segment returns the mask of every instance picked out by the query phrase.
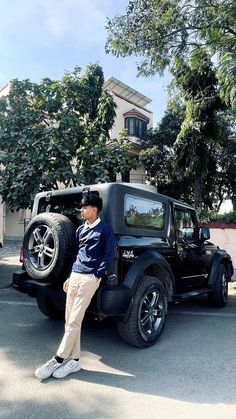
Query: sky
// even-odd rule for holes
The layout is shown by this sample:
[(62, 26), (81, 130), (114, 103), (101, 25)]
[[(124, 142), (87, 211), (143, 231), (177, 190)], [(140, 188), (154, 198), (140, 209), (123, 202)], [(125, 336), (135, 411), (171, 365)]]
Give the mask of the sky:
[(0, 87), (13, 78), (23, 79), (28, 78), (33, 81), (39, 82), (42, 78), (47, 77), (54, 79), (60, 79), (66, 71), (71, 71), (77, 65), (84, 69), (89, 63), (98, 63), (103, 68), (105, 79), (113, 76), (137, 90), (151, 99), (152, 103), (147, 106), (153, 113), (154, 127), (164, 115), (167, 104), (167, 96), (166, 87), (170, 80), (169, 76), (162, 77), (156, 76), (152, 78), (137, 77), (136, 57), (118, 58), (110, 54), (105, 54), (105, 45), (107, 34), (105, 29), (106, 19), (124, 13), (129, 0), (0, 0)]

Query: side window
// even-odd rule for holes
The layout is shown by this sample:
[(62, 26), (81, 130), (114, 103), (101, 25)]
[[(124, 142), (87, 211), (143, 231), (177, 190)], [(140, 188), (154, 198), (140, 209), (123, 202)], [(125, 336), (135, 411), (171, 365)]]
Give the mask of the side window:
[(175, 218), (177, 233), (178, 238), (190, 239), (194, 239), (196, 235), (196, 233), (195, 212), (190, 210), (175, 209)]
[(128, 194), (125, 198), (125, 221), (127, 226), (131, 227), (160, 230), (163, 230), (165, 226), (165, 204), (161, 202), (157, 202), (142, 198), (135, 197)]

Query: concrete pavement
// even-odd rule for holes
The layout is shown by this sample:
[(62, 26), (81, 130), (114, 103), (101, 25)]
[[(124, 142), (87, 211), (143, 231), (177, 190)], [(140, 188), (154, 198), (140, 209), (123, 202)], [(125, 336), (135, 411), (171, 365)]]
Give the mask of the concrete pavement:
[(18, 270), (21, 269), (21, 263), (19, 262), (20, 246), (21, 242), (19, 241), (7, 241), (4, 243), (4, 247), (0, 248), (0, 289), (6, 288), (10, 286), (12, 281), (12, 276), (13, 272)]
[(215, 309), (207, 305), (204, 299), (170, 306), (167, 325), (157, 344), (146, 350), (139, 350), (128, 345), (119, 338), (115, 325), (112, 321), (96, 322), (85, 322), (82, 333), (82, 371), (60, 380), (51, 378), (41, 383), (34, 376), (34, 369), (54, 355), (63, 333), (63, 321), (53, 321), (43, 316), (38, 309), (34, 299), (11, 288), (12, 272), (21, 267), (19, 260), (19, 242), (6, 244), (0, 251), (0, 318), (1, 343), (0, 350), (0, 418), (7, 419), (67, 419), (143, 419), (187, 419), (236, 419), (235, 383), (236, 375), (236, 359), (235, 355), (236, 339), (235, 329), (236, 313), (236, 290), (229, 284), (229, 302), (224, 309)]

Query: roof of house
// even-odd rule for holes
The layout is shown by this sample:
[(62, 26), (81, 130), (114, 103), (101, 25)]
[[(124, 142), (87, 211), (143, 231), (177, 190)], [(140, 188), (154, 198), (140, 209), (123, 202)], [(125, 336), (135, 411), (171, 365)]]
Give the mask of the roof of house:
[(151, 99), (147, 97), (141, 93), (115, 78), (116, 77), (110, 77), (109, 79), (105, 81), (104, 85), (104, 89), (112, 91), (117, 94), (128, 100), (141, 107), (144, 107), (151, 102)]

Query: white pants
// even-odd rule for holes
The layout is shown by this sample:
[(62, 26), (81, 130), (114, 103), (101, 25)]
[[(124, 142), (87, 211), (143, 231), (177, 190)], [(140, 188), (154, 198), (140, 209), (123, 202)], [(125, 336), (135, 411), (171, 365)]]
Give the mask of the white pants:
[(76, 359), (80, 358), (81, 344), (81, 327), (85, 312), (94, 294), (99, 286), (101, 280), (97, 278), (94, 274), (84, 274), (71, 272), (67, 293), (66, 304), (65, 327), (65, 332), (57, 352), (57, 355), (62, 358), (69, 358)]

